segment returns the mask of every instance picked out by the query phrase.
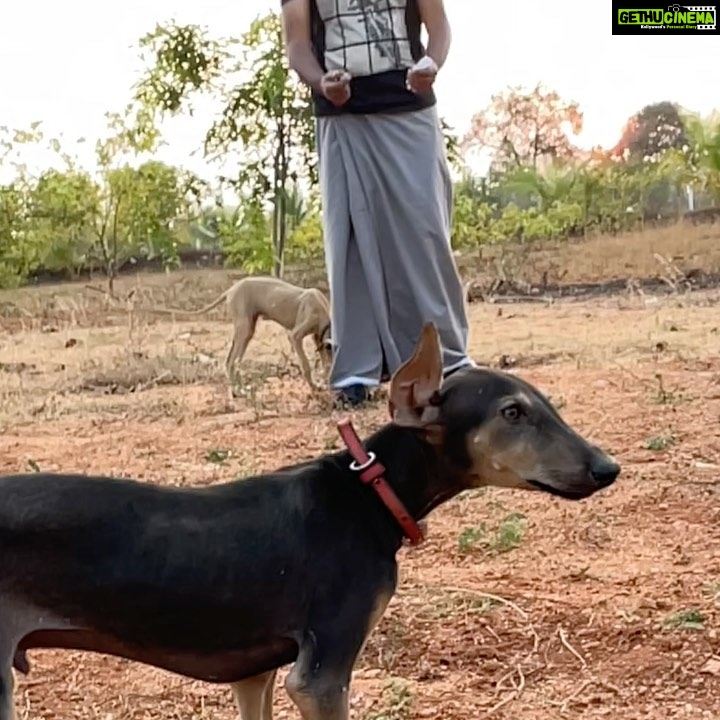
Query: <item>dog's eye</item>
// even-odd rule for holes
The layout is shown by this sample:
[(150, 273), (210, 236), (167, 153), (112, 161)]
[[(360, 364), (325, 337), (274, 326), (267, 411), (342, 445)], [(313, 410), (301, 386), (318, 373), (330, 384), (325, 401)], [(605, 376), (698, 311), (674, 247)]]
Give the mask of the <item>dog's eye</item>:
[(522, 415), (522, 410), (518, 404), (512, 404), (503, 408), (501, 412), (504, 419), (509, 422), (513, 423), (518, 421)]

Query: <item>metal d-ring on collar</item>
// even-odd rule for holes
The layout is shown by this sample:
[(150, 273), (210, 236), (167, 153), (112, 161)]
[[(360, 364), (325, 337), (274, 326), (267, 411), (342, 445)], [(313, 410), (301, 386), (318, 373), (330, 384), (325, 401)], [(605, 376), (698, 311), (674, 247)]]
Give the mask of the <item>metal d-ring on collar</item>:
[(376, 454), (371, 451), (367, 451), (368, 459), (360, 465), (356, 460), (352, 460), (349, 466), (352, 471), (357, 472), (361, 472), (369, 468), (376, 460)]
[(411, 544), (416, 545), (424, 540), (424, 534), (422, 529), (410, 514), (385, 479), (384, 475), (386, 471), (373, 452), (365, 449), (349, 419), (338, 422), (338, 430), (353, 459), (349, 465), (351, 470), (358, 473), (362, 482), (371, 486), (383, 503), (394, 517)]

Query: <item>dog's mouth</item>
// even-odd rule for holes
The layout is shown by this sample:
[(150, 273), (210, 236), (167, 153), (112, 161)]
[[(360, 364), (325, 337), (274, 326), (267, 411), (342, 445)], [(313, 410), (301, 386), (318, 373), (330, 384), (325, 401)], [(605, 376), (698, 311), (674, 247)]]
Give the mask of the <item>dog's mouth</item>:
[(575, 490), (564, 488), (560, 488), (535, 480), (527, 480), (528, 484), (541, 491), (566, 500), (581, 500), (586, 498), (593, 494), (597, 488), (579, 490)]

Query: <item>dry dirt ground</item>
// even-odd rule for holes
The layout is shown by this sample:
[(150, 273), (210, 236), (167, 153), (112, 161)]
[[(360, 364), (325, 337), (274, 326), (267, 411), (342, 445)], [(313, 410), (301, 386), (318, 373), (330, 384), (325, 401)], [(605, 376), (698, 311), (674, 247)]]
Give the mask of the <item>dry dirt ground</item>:
[[(629, 295), (583, 303), (471, 306), (472, 354), (479, 362), (504, 362), (550, 395), (571, 423), (615, 454), (624, 469), (616, 485), (600, 496), (575, 504), (539, 495), (490, 489), (454, 500), (432, 514), (427, 544), (402, 552), (400, 589), (360, 660), (351, 697), (356, 720), (609, 718), (618, 720), (720, 717), (720, 650), (720, 292), (655, 298)], [(150, 319), (136, 308), (129, 317), (122, 308), (103, 308), (103, 296), (76, 286), (0, 295), (0, 425), (0, 472), (63, 470), (132, 476), (147, 482), (181, 485), (217, 483), (323, 453), (339, 444), (327, 397), (310, 395), (303, 384), (286, 338), (273, 325), (261, 324), (247, 355), (243, 398), (230, 405), (221, 368), (230, 332), (220, 313), (193, 322)], [(120, 660), (86, 654), (44, 651), (31, 654), (32, 673), (17, 680), (20, 718), (126, 720), (171, 718), (228, 720), (236, 717), (229, 691)], [(199, 306), (228, 280), (195, 273), (194, 278), (123, 280), (140, 305), (164, 289), (163, 301)], [(356, 413), (357, 426), (367, 432), (387, 419), (384, 404)], [(298, 718), (281, 686), (275, 695), (278, 718)]]

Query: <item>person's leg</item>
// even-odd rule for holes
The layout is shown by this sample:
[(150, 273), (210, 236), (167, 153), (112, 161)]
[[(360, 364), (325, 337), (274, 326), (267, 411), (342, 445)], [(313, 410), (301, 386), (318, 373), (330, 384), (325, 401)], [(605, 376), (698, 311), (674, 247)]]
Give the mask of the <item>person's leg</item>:
[(350, 205), (360, 254), (374, 304), (376, 321), (389, 371), (393, 372), (412, 354), (424, 323), (431, 320), (437, 325), (442, 344), (444, 368), (447, 374), (474, 362), (467, 355), (468, 328), (463, 291), (450, 245), (452, 206), (452, 184), (445, 156), (444, 142), (435, 108), (424, 111), (394, 115), (365, 116), (362, 135), (353, 146)]
[(369, 291), (359, 253), (350, 210), (350, 195), (348, 175), (342, 148), (347, 130), (338, 126), (346, 118), (318, 118), (318, 133), (319, 169), (322, 205), (325, 252), (331, 302), (333, 360), (330, 376), (330, 387), (338, 392), (340, 402), (355, 405), (367, 399), (369, 390), (379, 384), (382, 362), (382, 351)]

